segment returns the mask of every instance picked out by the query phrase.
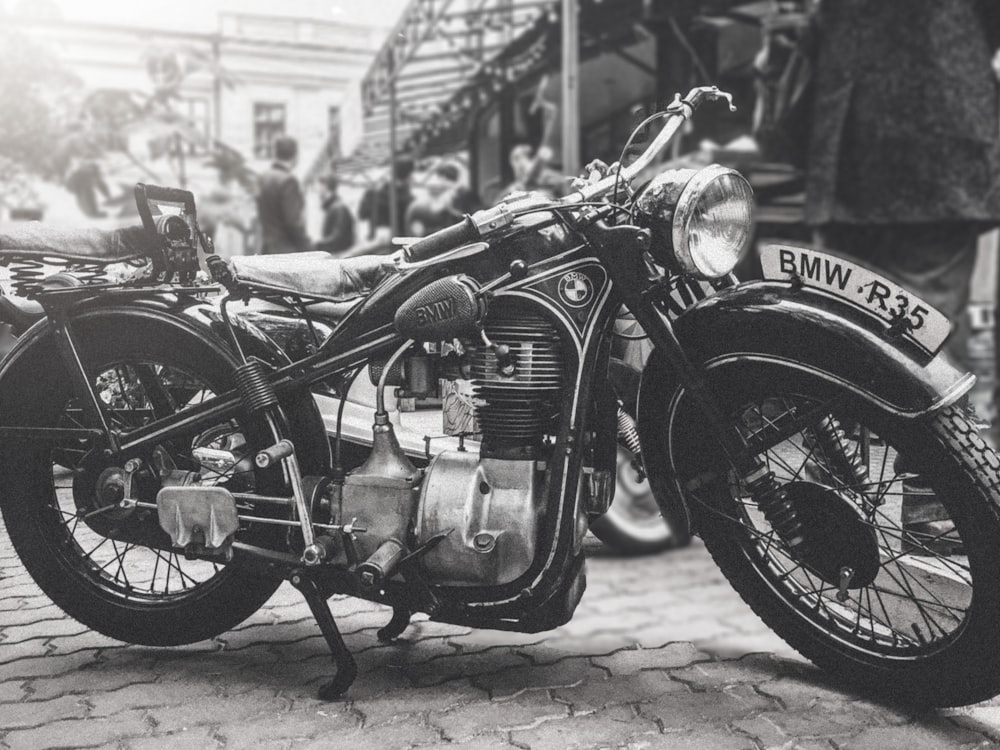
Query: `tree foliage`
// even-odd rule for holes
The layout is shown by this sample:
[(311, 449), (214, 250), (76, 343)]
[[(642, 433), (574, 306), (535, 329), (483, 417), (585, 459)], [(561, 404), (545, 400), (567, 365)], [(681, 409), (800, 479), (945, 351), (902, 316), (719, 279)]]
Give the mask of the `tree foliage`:
[(79, 81), (62, 66), (50, 50), (20, 33), (12, 24), (5, 23), (0, 14), (0, 89), (0, 157), (27, 173), (49, 175), (59, 170), (53, 146), (65, 133), (72, 116), (73, 106), (72, 91)]

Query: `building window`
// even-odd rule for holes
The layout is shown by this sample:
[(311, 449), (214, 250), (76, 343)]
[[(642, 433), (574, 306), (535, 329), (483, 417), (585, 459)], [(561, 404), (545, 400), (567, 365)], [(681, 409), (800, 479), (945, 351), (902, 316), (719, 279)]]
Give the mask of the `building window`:
[(206, 153), (211, 142), (210, 129), (209, 104), (206, 98), (191, 98), (180, 101), (179, 105), (181, 113), (188, 121), (192, 127), (196, 139), (189, 139), (187, 150), (189, 154), (197, 155)]
[(268, 159), (273, 158), (273, 142), (276, 137), (286, 134), (286, 108), (284, 104), (261, 103), (254, 103), (254, 156), (259, 159)]

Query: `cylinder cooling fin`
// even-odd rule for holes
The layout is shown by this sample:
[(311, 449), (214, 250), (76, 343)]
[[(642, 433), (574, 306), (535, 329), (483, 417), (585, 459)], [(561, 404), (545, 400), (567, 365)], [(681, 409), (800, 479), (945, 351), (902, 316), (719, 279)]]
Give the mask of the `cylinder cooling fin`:
[[(511, 458), (536, 458), (545, 435), (552, 432), (563, 384), (565, 365), (560, 338), (553, 324), (522, 301), (501, 299), (492, 306), (485, 321), (484, 330), (493, 347), (481, 343), (471, 350), (471, 371), (477, 406), (476, 412), (483, 437), (482, 448), (484, 455)], [(502, 363), (496, 354), (505, 347), (508, 352)]]

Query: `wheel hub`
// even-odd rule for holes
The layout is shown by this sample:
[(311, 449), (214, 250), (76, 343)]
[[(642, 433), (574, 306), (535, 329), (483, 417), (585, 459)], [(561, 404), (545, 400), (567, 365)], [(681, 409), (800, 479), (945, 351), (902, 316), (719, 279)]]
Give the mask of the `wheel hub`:
[(796, 551), (796, 557), (826, 583), (842, 589), (859, 589), (871, 584), (877, 575), (880, 567), (879, 546), (875, 530), (865, 519), (860, 509), (849, 495), (814, 482), (790, 482), (783, 487), (805, 534), (805, 542)]

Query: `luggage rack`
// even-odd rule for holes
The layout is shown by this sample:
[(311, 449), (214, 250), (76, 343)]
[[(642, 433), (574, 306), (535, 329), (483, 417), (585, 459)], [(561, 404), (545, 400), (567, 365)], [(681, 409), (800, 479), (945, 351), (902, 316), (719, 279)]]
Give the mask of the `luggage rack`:
[(147, 255), (139, 254), (111, 259), (98, 259), (93, 257), (68, 255), (38, 251), (13, 250), (9, 251), (0, 250), (0, 265), (10, 269), (11, 288), (17, 296), (32, 298), (47, 288), (42, 283), (45, 278), (62, 273), (72, 274), (75, 281), (73, 286), (91, 286), (111, 283), (108, 270), (111, 265), (126, 265), (135, 268), (140, 268), (150, 263), (150, 259)]

